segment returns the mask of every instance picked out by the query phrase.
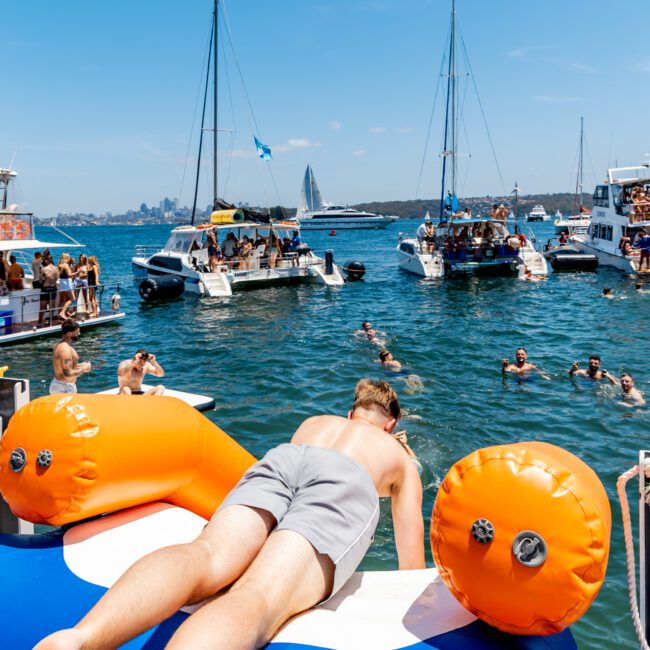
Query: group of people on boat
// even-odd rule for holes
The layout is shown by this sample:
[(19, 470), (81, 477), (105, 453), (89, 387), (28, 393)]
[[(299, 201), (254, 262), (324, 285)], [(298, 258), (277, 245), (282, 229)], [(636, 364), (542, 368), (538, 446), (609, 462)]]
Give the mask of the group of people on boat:
[(638, 269), (640, 272), (645, 264), (646, 270), (650, 270), (650, 234), (642, 227), (635, 235), (633, 241), (628, 235), (623, 235), (619, 241), (618, 247), (625, 257), (639, 257)]
[(5, 295), (12, 291), (23, 290), (25, 273), (23, 267), (18, 263), (15, 255), (7, 254), (0, 250), (0, 295)]
[(41, 290), (40, 296), (39, 325), (45, 324), (46, 319), (51, 325), (55, 319), (63, 320), (77, 316), (78, 302), (81, 297), (85, 308), (86, 318), (97, 318), (100, 314), (97, 293), (100, 277), (100, 265), (96, 256), (80, 254), (76, 262), (69, 253), (63, 252), (55, 265), (51, 252), (47, 249), (43, 252), (37, 251), (32, 262), (32, 286)]
[[(264, 262), (272, 269), (276, 268), (279, 259), (291, 253), (295, 252), (302, 243), (298, 230), (292, 232), (292, 237), (280, 237), (272, 230), (268, 236), (264, 236), (255, 230), (254, 236), (244, 235), (239, 240), (231, 230), (220, 244), (218, 238), (218, 231), (214, 228), (209, 228), (206, 233), (203, 247), (207, 249), (208, 255), (208, 265), (210, 272), (216, 272), (220, 265), (226, 264), (230, 268), (237, 268), (247, 270), (251, 269), (253, 257), (257, 257), (260, 263)], [(201, 249), (196, 240), (192, 248), (192, 252)]]
[[(640, 390), (636, 388), (634, 379), (630, 373), (622, 373), (618, 378), (601, 367), (601, 356), (593, 354), (589, 357), (587, 369), (582, 369), (576, 360), (568, 370), (569, 377), (581, 377), (595, 381), (606, 380), (609, 384), (621, 387), (621, 399), (620, 404), (630, 407), (642, 406), (646, 404), (644, 397)], [(515, 361), (511, 362), (507, 359), (502, 360), (502, 374), (512, 373), (518, 375), (527, 375), (534, 371), (545, 379), (550, 380), (550, 376), (533, 363), (528, 361), (527, 350), (523, 347), (519, 347), (515, 352)]]
[(639, 223), (650, 219), (650, 185), (638, 184), (624, 189), (622, 195), (622, 200), (624, 204), (631, 204), (632, 208), (629, 214), (631, 223)]

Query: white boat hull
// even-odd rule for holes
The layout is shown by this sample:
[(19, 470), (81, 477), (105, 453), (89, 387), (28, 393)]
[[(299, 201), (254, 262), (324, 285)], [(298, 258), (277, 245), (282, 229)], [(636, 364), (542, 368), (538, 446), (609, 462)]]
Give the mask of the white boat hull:
[(625, 257), (621, 254), (613, 254), (602, 250), (591, 245), (586, 241), (587, 237), (573, 237), (571, 240), (575, 247), (578, 251), (595, 255), (598, 259), (600, 265), (612, 267), (628, 273), (639, 273), (638, 268), (638, 258), (631, 258)]
[(371, 229), (385, 229), (389, 224), (394, 222), (397, 219), (390, 217), (365, 217), (361, 218), (333, 218), (329, 219), (323, 218), (298, 218), (302, 231), (331, 230), (348, 230)]

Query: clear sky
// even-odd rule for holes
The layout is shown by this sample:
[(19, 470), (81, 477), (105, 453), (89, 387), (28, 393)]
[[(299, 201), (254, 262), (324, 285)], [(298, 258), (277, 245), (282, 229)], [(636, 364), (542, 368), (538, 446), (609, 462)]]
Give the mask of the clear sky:
[[(220, 192), (227, 200), (295, 206), (305, 165), (311, 163), (325, 201), (347, 202), (438, 197), (443, 98), (438, 97), (420, 187), (417, 191), (429, 120), (449, 27), (449, 0), (227, 0), (226, 7), (235, 50), (258, 128), (254, 126), (231, 49), (222, 33), (220, 103), (221, 170)], [(212, 8), (212, 0), (113, 0), (106, 2), (83, 0), (1, 2), (0, 167), (10, 165), (20, 174), (12, 200), (46, 218), (60, 211), (119, 212), (169, 196), (191, 205), (198, 134), (198, 116)], [(463, 137), (460, 149), (471, 154), (462, 166), (460, 192), (464, 195), (502, 194), (517, 182), (528, 193), (574, 190), (580, 115), (584, 115), (586, 136), (585, 191), (591, 191), (609, 165), (638, 164), (650, 150), (648, 122), (650, 99), (650, 1), (642, 0), (614, 3), (602, 0), (458, 0), (458, 20), (504, 181), (496, 171), (479, 106), (470, 81), (463, 106)], [(253, 145), (253, 132), (274, 150), (272, 163), (257, 160)], [(201, 183), (199, 206), (206, 206), (211, 196), (208, 171)]]

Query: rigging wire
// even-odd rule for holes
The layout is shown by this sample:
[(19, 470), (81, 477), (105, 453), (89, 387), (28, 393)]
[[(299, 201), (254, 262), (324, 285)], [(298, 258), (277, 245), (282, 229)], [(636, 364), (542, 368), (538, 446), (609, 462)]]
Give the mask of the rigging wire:
[[(427, 129), (427, 133), (420, 168), (416, 189), (415, 198), (419, 196), (423, 172), (429, 143), (432, 124), (437, 100), (446, 59), (446, 52), (442, 58), (436, 88), (434, 95), (434, 99)], [(450, 27), (446, 35), (449, 36)]]
[[(224, 1), (219, 3), (224, 21), (226, 35), (231, 48), (236, 67), (253, 123), (257, 135), (262, 139), (262, 133), (257, 122), (250, 97), (245, 83), (237, 55), (235, 50), (228, 17)], [(282, 207), (282, 202), (277, 184), (271, 167), (267, 166), (274, 187), (278, 198), (278, 204)], [(286, 216), (283, 208), (283, 217)], [(270, 215), (270, 209), (267, 209)]]
[(463, 37), (461, 32), (460, 36), (460, 40), (463, 52), (465, 63), (475, 91), (485, 127), (487, 132), (489, 142), (502, 188), (504, 197), (506, 194), (506, 189), (496, 154), (495, 148), (492, 139), (488, 125), (486, 115), (481, 101), (476, 82), (471, 66)]
[[(190, 156), (190, 150), (192, 146), (193, 135), (195, 128), (197, 114), (200, 101), (200, 96), (203, 83), (203, 75), (209, 73), (205, 72), (207, 63), (209, 67), (210, 57), (210, 53), (213, 31), (213, 25), (211, 25), (209, 35), (207, 49), (207, 54), (204, 58), (205, 63), (199, 79), (194, 107), (194, 111), (192, 119), (184, 162), (183, 170), (178, 195), (180, 198), (183, 194), (184, 183)], [(197, 159), (197, 165), (201, 161)]]

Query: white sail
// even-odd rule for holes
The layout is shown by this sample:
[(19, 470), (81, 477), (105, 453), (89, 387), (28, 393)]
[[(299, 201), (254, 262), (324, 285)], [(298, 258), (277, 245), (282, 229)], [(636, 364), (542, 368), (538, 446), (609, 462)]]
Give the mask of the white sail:
[(322, 209), (324, 204), (313, 173), (310, 164), (306, 169), (302, 185), (296, 216), (299, 217), (309, 212), (314, 212)]

